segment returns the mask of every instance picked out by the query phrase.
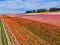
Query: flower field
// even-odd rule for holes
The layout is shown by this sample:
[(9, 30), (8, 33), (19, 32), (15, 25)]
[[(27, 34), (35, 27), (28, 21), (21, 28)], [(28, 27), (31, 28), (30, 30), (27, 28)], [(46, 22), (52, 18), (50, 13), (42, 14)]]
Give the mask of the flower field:
[(4, 15), (0, 16), (0, 45), (60, 45), (60, 14), (40, 14), (32, 15), (18, 14), (20, 15), (14, 14), (16, 15)]

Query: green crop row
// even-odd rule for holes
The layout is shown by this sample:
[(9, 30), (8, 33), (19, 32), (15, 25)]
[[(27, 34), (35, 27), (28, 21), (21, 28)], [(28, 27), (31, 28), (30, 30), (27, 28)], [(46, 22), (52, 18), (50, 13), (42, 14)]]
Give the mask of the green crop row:
[(5, 33), (3, 25), (1, 20), (0, 19), (0, 23), (1, 33), (2, 41), (2, 45), (8, 45), (8, 44)]

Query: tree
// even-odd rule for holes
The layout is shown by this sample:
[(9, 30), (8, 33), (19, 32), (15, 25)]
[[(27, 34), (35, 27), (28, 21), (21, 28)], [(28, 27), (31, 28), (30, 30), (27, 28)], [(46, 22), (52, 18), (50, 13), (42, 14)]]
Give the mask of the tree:
[(50, 8), (49, 11), (60, 11), (60, 8)]
[(46, 9), (40, 9), (38, 10), (36, 11), (38, 12), (46, 12)]
[(35, 13), (35, 10), (32, 10), (33, 13)]
[(26, 13), (32, 13), (32, 11), (26, 11)]

